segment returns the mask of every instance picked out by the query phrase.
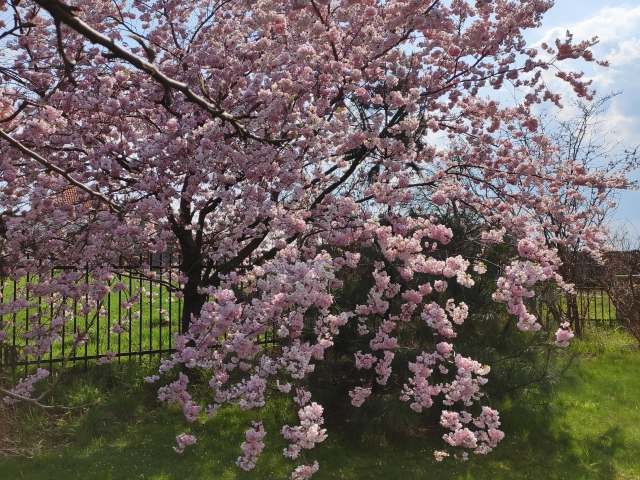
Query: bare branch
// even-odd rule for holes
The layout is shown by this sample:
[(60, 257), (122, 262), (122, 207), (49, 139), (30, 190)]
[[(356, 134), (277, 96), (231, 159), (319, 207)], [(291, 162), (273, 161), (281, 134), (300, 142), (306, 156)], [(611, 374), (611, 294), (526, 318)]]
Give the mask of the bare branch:
[(61, 57), (63, 61), (65, 68), (65, 72), (70, 82), (75, 86), (77, 86), (77, 82), (75, 80), (73, 76), (73, 71), (76, 66), (75, 60), (70, 60), (67, 56), (64, 49), (64, 45), (62, 39), (62, 34), (59, 20), (55, 20), (56, 34), (57, 38), (58, 50)]

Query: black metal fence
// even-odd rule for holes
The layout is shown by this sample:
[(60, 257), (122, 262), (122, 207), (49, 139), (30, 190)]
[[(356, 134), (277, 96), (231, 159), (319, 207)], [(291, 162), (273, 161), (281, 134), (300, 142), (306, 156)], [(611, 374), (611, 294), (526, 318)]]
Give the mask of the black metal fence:
[(616, 311), (614, 303), (605, 290), (601, 288), (593, 288), (580, 288), (576, 289), (577, 295), (576, 295), (578, 314), (582, 320), (599, 326), (606, 326), (613, 327), (616, 323)]
[[(99, 308), (92, 312), (83, 313), (77, 300), (68, 302), (67, 308), (72, 312), (72, 319), (62, 324), (58, 329), (59, 339), (51, 345), (46, 353), (24, 354), (34, 343), (34, 332), (51, 327), (51, 322), (55, 322), (54, 302), (47, 303), (47, 298), (32, 299), (38, 306), (16, 314), (0, 316), (0, 328), (6, 332), (6, 338), (0, 342), (0, 369), (7, 367), (14, 369), (23, 366), (27, 372), (30, 366), (44, 366), (53, 368), (65, 360), (73, 364), (84, 363), (85, 368), (91, 359), (99, 362), (118, 361), (127, 357), (140, 358), (169, 353), (173, 351), (174, 334), (179, 331), (182, 301), (178, 292), (177, 278), (179, 259), (177, 255), (149, 253), (119, 261), (123, 267), (113, 280), (124, 283), (124, 288), (116, 293), (109, 293)], [(28, 301), (29, 291), (24, 285), (38, 280), (27, 277), (20, 281), (13, 281), (7, 278), (0, 279), (1, 302), (15, 301), (21, 290), (25, 290)], [(51, 278), (70, 269), (65, 266), (51, 270)], [(84, 336), (85, 341), (75, 347), (78, 335)], [(83, 273), (85, 282), (89, 282), (90, 274), (88, 269)], [(139, 268), (124, 268), (125, 264)]]
[(590, 287), (577, 287), (573, 295), (566, 294), (557, 288), (552, 288), (538, 292), (529, 305), (534, 307), (533, 311), (544, 326), (550, 330), (561, 321), (570, 321), (573, 328), (582, 330), (591, 327), (612, 327), (617, 324), (615, 304), (603, 288), (588, 286)]
[[(120, 361), (125, 358), (135, 358), (140, 359), (174, 352), (174, 334), (179, 332), (182, 302), (178, 287), (177, 278), (180, 259), (174, 254), (149, 254), (127, 259), (127, 264), (136, 268), (123, 268), (116, 280), (124, 283), (124, 289), (116, 293), (109, 293), (103, 303), (103, 307), (90, 315), (81, 313), (74, 301), (71, 306), (74, 317), (59, 328), (60, 340), (51, 345), (47, 353), (36, 355), (25, 353), (34, 342), (28, 332), (34, 330), (35, 322), (46, 329), (54, 318), (53, 304), (47, 305), (42, 298), (37, 299), (38, 308), (0, 317), (0, 328), (6, 332), (6, 337), (0, 341), (0, 369), (23, 367), (27, 371), (35, 366), (54, 368), (66, 358), (72, 364), (84, 364), (85, 369), (89, 361)], [(593, 288), (579, 288), (575, 297), (578, 315), (584, 325), (612, 326), (616, 323), (615, 308), (611, 300), (603, 289)], [(0, 280), (1, 303), (16, 299), (23, 284), (5, 278)], [(256, 341), (268, 347), (277, 343), (275, 332), (270, 331)], [(546, 318), (547, 325), (551, 324), (550, 305), (538, 302), (538, 314)], [(557, 297), (554, 302), (556, 316), (568, 305), (565, 297)], [(86, 341), (74, 350), (75, 335), (86, 335)], [(83, 280), (89, 281), (88, 269)], [(54, 269), (51, 276), (58, 274)], [(27, 277), (23, 282), (31, 282)]]

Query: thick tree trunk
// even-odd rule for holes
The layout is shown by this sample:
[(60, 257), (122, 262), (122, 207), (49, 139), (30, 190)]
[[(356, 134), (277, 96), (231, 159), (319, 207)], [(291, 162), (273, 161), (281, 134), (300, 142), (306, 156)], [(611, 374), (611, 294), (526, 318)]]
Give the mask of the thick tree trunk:
[(206, 295), (199, 294), (197, 290), (200, 285), (194, 282), (189, 279), (183, 291), (184, 292), (183, 307), (181, 318), (181, 326), (180, 333), (184, 334), (188, 332), (192, 316), (199, 316), (202, 307), (206, 301)]
[(181, 318), (181, 326), (180, 331), (183, 335), (188, 332), (192, 316), (199, 316), (202, 307), (206, 300), (206, 296), (198, 292), (199, 288), (202, 287), (202, 264), (199, 252), (191, 251), (183, 251), (183, 255), (180, 267), (183, 274), (188, 278), (183, 291), (184, 296), (183, 301), (183, 308)]
[[(199, 316), (203, 305), (206, 302), (207, 296), (198, 292), (199, 288), (202, 287), (202, 263), (200, 253), (194, 250), (182, 248), (182, 261), (180, 267), (181, 272), (188, 278), (183, 290), (183, 307), (181, 315), (180, 330), (180, 334), (186, 334), (189, 330), (192, 318)], [(188, 377), (190, 382), (198, 381), (193, 368), (187, 368), (186, 364), (183, 364), (181, 370)], [(187, 346), (191, 347), (195, 347), (195, 342), (191, 340), (187, 342)]]

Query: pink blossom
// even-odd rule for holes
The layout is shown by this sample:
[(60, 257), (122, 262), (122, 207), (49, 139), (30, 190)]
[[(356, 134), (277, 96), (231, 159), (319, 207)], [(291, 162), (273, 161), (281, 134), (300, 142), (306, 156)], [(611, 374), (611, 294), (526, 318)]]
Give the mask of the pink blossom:
[(486, 232), (482, 232), (481, 236), (482, 242), (488, 244), (492, 244), (501, 243), (506, 232), (506, 228), (502, 228), (498, 230), (493, 230)]
[(310, 449), (314, 447), (316, 443), (323, 442), (326, 438), (326, 430), (320, 427), (324, 422), (323, 415), (323, 408), (318, 404), (314, 402), (306, 406), (299, 410), (298, 415), (302, 424), (298, 426), (292, 427), (285, 425), (281, 431), (285, 439), (289, 440), (293, 443), (284, 450), (284, 455), (291, 458), (297, 458), (302, 448), (306, 449)]
[(355, 365), (358, 370), (363, 369), (369, 369), (376, 363), (377, 359), (372, 355), (368, 353), (363, 355), (359, 350), (355, 355)]
[(262, 422), (252, 422), (253, 427), (248, 429), (245, 434), (246, 442), (242, 443), (241, 448), (243, 452), (243, 456), (239, 457), (236, 462), (239, 467), (246, 471), (253, 469), (257, 462), (259, 456), (265, 446), (262, 440), (266, 434), (266, 432), (263, 427)]
[(371, 388), (356, 387), (355, 389), (349, 392), (349, 396), (351, 397), (351, 401), (352, 405), (356, 407), (360, 407), (364, 402), (367, 397), (371, 395)]
[(451, 456), (445, 451), (435, 451), (434, 454), (436, 461), (440, 462), (443, 461), (444, 457), (446, 457)]
[(297, 467), (292, 473), (290, 480), (305, 480), (310, 478), (319, 469), (319, 465), (317, 461), (313, 461), (315, 462), (311, 465), (302, 465)]
[(569, 345), (569, 341), (574, 337), (574, 333), (570, 329), (570, 324), (567, 322), (563, 322), (560, 327), (555, 333), (556, 340), (555, 341), (555, 345), (559, 347), (566, 347)]
[(178, 446), (172, 448), (178, 453), (183, 453), (184, 449), (188, 446), (195, 444), (197, 440), (195, 436), (183, 433), (176, 437), (176, 439)]
[[(35, 383), (46, 378), (50, 375), (49, 371), (38, 367), (35, 374), (30, 375), (23, 379), (20, 379), (17, 385), (11, 390), (9, 392), (22, 397), (29, 398), (35, 389)], [(3, 398), (4, 404), (14, 404), (20, 401), (12, 397), (7, 396)]]
[(450, 344), (445, 342), (441, 342), (437, 344), (437, 351), (446, 358), (450, 355), (454, 347)]
[(447, 281), (437, 280), (434, 283), (434, 289), (438, 292), (444, 292), (447, 288)]

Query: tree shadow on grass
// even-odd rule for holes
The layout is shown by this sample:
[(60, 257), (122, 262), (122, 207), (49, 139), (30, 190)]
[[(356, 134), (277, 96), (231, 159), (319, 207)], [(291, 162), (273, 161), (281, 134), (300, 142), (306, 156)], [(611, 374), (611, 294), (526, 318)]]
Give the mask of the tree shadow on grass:
[[(118, 374), (119, 378), (111, 379), (113, 396), (106, 396), (105, 402), (78, 419), (73, 432), (74, 441), (72, 445), (42, 453), (33, 459), (13, 459), (0, 461), (0, 479), (64, 480), (153, 479), (159, 480), (222, 479), (286, 479), (295, 466), (317, 460), (321, 467), (314, 479), (398, 479), (402, 480), (459, 479), (594, 479), (637, 478), (640, 466), (632, 451), (639, 451), (639, 437), (634, 433), (633, 416), (625, 409), (634, 408), (628, 401), (608, 400), (609, 394), (633, 396), (634, 383), (624, 380), (631, 390), (596, 389), (589, 375), (579, 375), (562, 386), (563, 394), (553, 399), (557, 403), (534, 406), (514, 401), (506, 401), (498, 407), (501, 413), (502, 427), (508, 437), (488, 456), (471, 456), (467, 463), (450, 458), (440, 463), (435, 461), (432, 451), (446, 447), (440, 436), (445, 432), (433, 427), (419, 435), (379, 434), (368, 433), (348, 425), (332, 429), (327, 440), (295, 460), (285, 459), (281, 453), (286, 444), (280, 433), (283, 423), (295, 424), (295, 406), (286, 401), (271, 401), (261, 416), (267, 432), (265, 450), (255, 470), (244, 472), (235, 466), (246, 429), (257, 418), (255, 412), (244, 412), (237, 408), (222, 408), (215, 419), (186, 423), (180, 408), (160, 406), (156, 399), (157, 385), (131, 384), (128, 375)], [(172, 450), (177, 434), (187, 431), (198, 436), (198, 443), (179, 455)], [(86, 385), (76, 389), (77, 401), (90, 397), (91, 388)], [(610, 381), (623, 381), (622, 377)]]
[(198, 437), (198, 443), (181, 454), (172, 451), (176, 433), (186, 429), (181, 412), (168, 410), (144, 417), (140, 423), (129, 425), (122, 431), (95, 439), (84, 447), (74, 446), (44, 454), (32, 460), (21, 460), (0, 466), (7, 478), (48, 479), (53, 480), (88, 479), (224, 479), (287, 478), (296, 465), (317, 460), (322, 464), (316, 479), (439, 479), (443, 478), (474, 479), (616, 479), (615, 457), (627, 448), (620, 427), (611, 427), (597, 437), (584, 440), (577, 444), (571, 432), (563, 430), (550, 431), (552, 414), (520, 410), (528, 418), (511, 430), (510, 412), (504, 416), (508, 437), (496, 450), (486, 457), (474, 456), (466, 463), (448, 459), (441, 463), (435, 462), (432, 451), (443, 446), (439, 439), (376, 435), (360, 436), (355, 432), (344, 431), (333, 434), (322, 444), (295, 462), (282, 458), (281, 451), (284, 444), (275, 425), (267, 425), (267, 447), (255, 470), (244, 473), (233, 464), (240, 453), (239, 446), (249, 419), (246, 413), (230, 409), (220, 412), (220, 418), (204, 423), (191, 424), (186, 427)]

